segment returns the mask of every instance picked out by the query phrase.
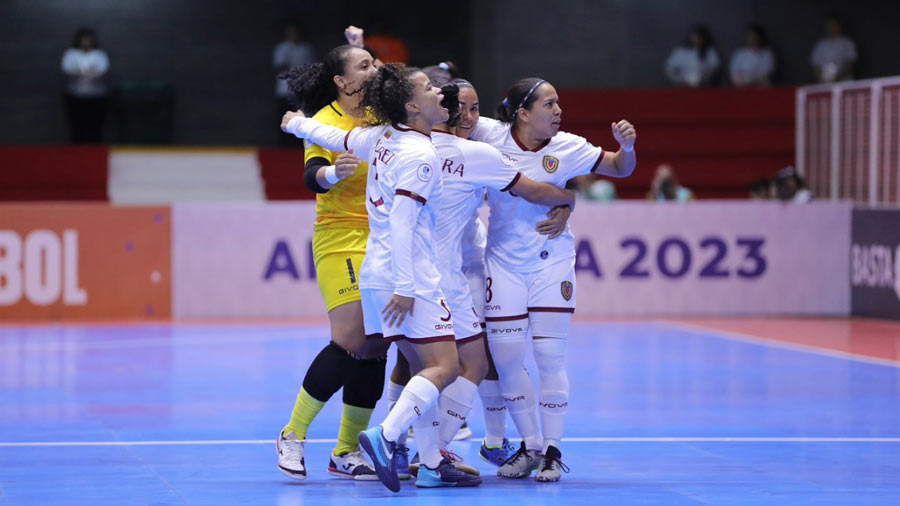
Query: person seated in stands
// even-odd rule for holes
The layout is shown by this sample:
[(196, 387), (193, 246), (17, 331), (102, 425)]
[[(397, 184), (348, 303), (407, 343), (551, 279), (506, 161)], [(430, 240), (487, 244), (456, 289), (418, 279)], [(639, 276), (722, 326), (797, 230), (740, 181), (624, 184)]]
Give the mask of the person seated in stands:
[(677, 87), (697, 87), (711, 85), (720, 70), (720, 60), (718, 52), (714, 46), (710, 32), (705, 26), (699, 25), (693, 28), (687, 40), (672, 51), (665, 63), (665, 72), (668, 79)]
[(774, 185), (777, 198), (783, 201), (789, 201), (797, 203), (804, 203), (809, 202), (812, 198), (811, 192), (807, 188), (805, 182), (793, 166), (788, 166), (778, 171), (774, 180)]
[(826, 18), (825, 27), (826, 36), (817, 41), (811, 54), (810, 61), (816, 81), (822, 83), (827, 83), (853, 79), (854, 65), (857, 59), (855, 42), (844, 34), (842, 22), (834, 15), (830, 15)]
[(605, 202), (616, 200), (617, 196), (616, 190), (613, 183), (605, 179), (600, 179), (594, 174), (587, 174), (570, 179), (566, 187), (576, 192), (576, 197), (580, 199)]
[(675, 175), (674, 169), (668, 164), (663, 164), (657, 167), (650, 189), (647, 194), (647, 199), (657, 201), (667, 201), (686, 202), (694, 199), (693, 193), (690, 189), (679, 184)]
[(736, 87), (759, 86), (767, 86), (771, 84), (771, 79), (775, 66), (775, 58), (773, 52), (768, 46), (767, 38), (762, 27), (755, 24), (746, 29), (746, 45), (736, 50), (731, 59), (730, 66), (730, 74), (732, 82)]
[(768, 200), (774, 198), (775, 189), (772, 181), (766, 178), (761, 178), (754, 182), (750, 187), (749, 196), (751, 200)]

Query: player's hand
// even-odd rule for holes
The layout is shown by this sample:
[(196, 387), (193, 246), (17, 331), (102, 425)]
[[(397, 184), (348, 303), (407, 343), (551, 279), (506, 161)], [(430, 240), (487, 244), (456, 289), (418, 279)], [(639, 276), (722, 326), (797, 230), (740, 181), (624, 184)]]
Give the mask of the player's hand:
[(415, 300), (413, 297), (407, 297), (394, 294), (383, 310), (382, 312), (383, 320), (390, 327), (395, 326), (399, 327), (406, 318), (407, 314), (413, 316), (413, 308)]
[(620, 120), (619, 122), (615, 122), (611, 124), (612, 133), (615, 139), (620, 145), (623, 148), (630, 148), (634, 146), (636, 138), (636, 131), (634, 126), (626, 120)]
[(556, 206), (547, 213), (548, 219), (538, 223), (536, 229), (540, 235), (549, 235), (549, 239), (554, 239), (558, 237), (565, 231), (567, 222), (572, 212), (571, 206)]
[(342, 180), (355, 174), (355, 171), (363, 161), (351, 152), (346, 153), (342, 153), (335, 159), (335, 173), (338, 178)]
[(300, 111), (287, 111), (284, 115), (281, 122), (281, 127), (282, 131), (287, 132), (287, 128), (289, 123), (292, 119), (296, 117), (305, 118), (306, 116)]
[(364, 47), (364, 30), (358, 27), (351, 25), (345, 29), (344, 35), (349, 45), (360, 48)]

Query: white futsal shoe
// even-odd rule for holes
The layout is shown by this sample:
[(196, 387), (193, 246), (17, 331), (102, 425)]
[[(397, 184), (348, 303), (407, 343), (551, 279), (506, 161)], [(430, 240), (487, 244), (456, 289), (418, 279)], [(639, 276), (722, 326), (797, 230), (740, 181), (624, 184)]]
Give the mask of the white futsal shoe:
[(498, 470), (497, 476), (505, 478), (519, 479), (529, 477), (534, 470), (538, 468), (542, 460), (542, 454), (536, 450), (527, 450), (524, 442), (522, 442), (519, 450), (503, 463)]
[(569, 473), (569, 469), (561, 460), (561, 452), (554, 446), (549, 446), (538, 469), (535, 479), (540, 482), (558, 482), (561, 476), (561, 472)]
[(281, 434), (276, 442), (276, 447), (278, 455), (278, 469), (285, 475), (296, 480), (306, 480), (307, 474), (304, 460), (305, 440), (298, 440), (295, 433), (291, 430), (287, 435)]

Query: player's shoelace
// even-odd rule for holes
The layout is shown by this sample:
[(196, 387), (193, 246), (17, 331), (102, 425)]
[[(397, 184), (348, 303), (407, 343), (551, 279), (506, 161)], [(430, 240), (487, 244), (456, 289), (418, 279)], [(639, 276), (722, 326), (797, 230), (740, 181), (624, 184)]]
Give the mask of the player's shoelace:
[(453, 462), (463, 462), (463, 460), (460, 456), (449, 450), (440, 450), (441, 455), (452, 463)]
[(366, 468), (364, 469), (372, 470), (370, 464), (365, 459), (360, 451), (357, 451), (344, 456), (348, 463), (353, 464), (354, 468), (359, 467)]
[(559, 468), (566, 473), (570, 473), (570, 468), (566, 465), (559, 459), (554, 457), (549, 458), (545, 457), (541, 465), (541, 471), (547, 471), (551, 470), (554, 462), (558, 464)]
[(503, 463), (504, 466), (508, 464), (511, 465), (515, 465), (519, 459), (523, 458), (527, 458), (527, 452), (526, 447), (524, 441), (518, 450)]

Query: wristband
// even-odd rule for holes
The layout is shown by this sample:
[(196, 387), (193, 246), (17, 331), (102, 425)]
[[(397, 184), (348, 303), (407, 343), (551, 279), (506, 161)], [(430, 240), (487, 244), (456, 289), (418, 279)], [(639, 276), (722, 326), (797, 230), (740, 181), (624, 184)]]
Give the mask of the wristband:
[(629, 153), (634, 151), (634, 145), (632, 145), (628, 147), (623, 146), (619, 146), (623, 149), (622, 150)]
[(325, 176), (324, 174), (326, 180), (329, 184), (333, 185), (337, 184), (340, 180), (336, 174), (336, 166), (333, 165), (325, 167)]

